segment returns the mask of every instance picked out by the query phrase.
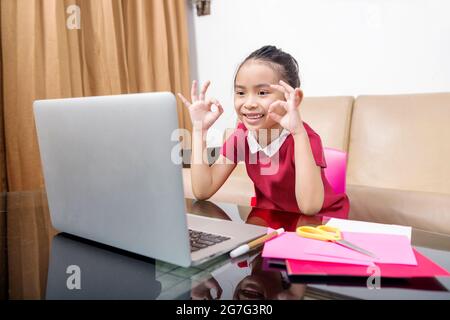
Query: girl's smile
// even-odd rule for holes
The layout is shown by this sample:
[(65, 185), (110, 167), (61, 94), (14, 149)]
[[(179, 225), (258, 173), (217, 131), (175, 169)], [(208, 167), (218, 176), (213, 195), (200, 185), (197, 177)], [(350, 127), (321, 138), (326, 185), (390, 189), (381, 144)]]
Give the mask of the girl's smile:
[(265, 117), (265, 113), (259, 113), (250, 112), (246, 113), (242, 113), (242, 115), (246, 118), (246, 122), (255, 125), (261, 120)]
[[(271, 68), (267, 64), (256, 61), (247, 61), (240, 69), (236, 76), (235, 87), (235, 92), (234, 99), (236, 112), (240, 121), (244, 123), (248, 130), (257, 131), (260, 129), (280, 129), (280, 125), (268, 116), (269, 105), (278, 100), (284, 100), (284, 95), (270, 87), (271, 84), (277, 84), (280, 80), (278, 74)], [(281, 115), (285, 110), (280, 110)]]

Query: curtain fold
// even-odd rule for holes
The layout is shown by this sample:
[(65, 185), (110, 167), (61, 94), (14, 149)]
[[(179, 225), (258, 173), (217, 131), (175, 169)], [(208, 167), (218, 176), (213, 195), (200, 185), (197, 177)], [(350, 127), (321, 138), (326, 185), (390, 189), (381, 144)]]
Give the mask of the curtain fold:
[[(188, 97), (190, 88), (187, 24), (184, 0), (0, 0), (2, 61), (3, 101), (4, 144), (4, 163), (0, 162), (5, 171), (9, 192), (44, 188), (32, 109), (32, 102), (37, 99), (60, 98), (158, 91), (182, 92)], [(67, 29), (66, 22), (70, 15), (66, 10), (72, 4), (80, 7), (81, 28), (73, 30)], [(191, 129), (191, 123), (187, 110), (178, 103), (179, 128)]]
[[(0, 193), (7, 191), (6, 165), (5, 137), (4, 132), (5, 131), (4, 124), (4, 120), (3, 97), (3, 77), (2, 54), (2, 36), (0, 31)], [(0, 7), (0, 27), (1, 25), (2, 16), (1, 11), (1, 5)]]
[(12, 193), (8, 194), (6, 199), (8, 212), (6, 224), (7, 224), (8, 254), (7, 258), (9, 283), (6, 283), (8, 299), (16, 300), (29, 299), (45, 299), (45, 293), (50, 256), (52, 239), (58, 233), (51, 225), (47, 199), (42, 192), (26, 192), (22, 193)]

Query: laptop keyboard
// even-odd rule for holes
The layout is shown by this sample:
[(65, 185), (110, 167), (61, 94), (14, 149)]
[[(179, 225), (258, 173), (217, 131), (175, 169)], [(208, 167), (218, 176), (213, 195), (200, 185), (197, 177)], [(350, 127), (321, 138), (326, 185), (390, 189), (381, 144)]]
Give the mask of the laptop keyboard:
[(191, 248), (191, 252), (194, 252), (216, 244), (231, 239), (228, 237), (223, 236), (202, 232), (196, 231), (189, 229), (190, 242)]

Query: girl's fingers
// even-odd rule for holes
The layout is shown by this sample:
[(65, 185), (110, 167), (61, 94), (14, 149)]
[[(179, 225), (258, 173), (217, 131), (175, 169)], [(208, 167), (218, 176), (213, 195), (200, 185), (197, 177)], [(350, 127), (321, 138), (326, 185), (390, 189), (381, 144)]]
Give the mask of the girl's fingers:
[(269, 107), (268, 111), (271, 112), (275, 111), (277, 108), (281, 107), (285, 110), (287, 111), (288, 109), (287, 103), (286, 101), (278, 100), (274, 102), (269, 106)]
[(283, 117), (278, 114), (274, 112), (269, 112), (269, 114), (268, 114), (272, 119), (278, 123), (280, 123), (282, 119), (282, 118)]
[(205, 102), (208, 108), (208, 111), (211, 111), (211, 106), (214, 104), (213, 99), (207, 99)]
[(197, 81), (195, 80), (193, 80), (191, 88), (191, 97), (192, 103), (196, 102), (198, 100), (197, 93)]
[(211, 99), (207, 99), (205, 102), (207, 106), (207, 110), (208, 112), (212, 112), (212, 105), (215, 104), (214, 101), (216, 99), (209, 98)]
[(275, 89), (283, 93), (287, 92), (286, 91), (284, 87), (280, 85), (275, 84), (271, 84), (270, 86)]
[[(215, 122), (222, 114), (224, 110), (223, 109), (223, 108), (218, 100), (213, 98), (211, 98), (206, 101), (208, 108), (209, 114), (212, 115), (213, 122)], [(211, 108), (213, 104), (217, 106), (217, 110), (213, 112), (211, 109)]]
[(293, 93), (292, 92), (289, 96), (288, 102), (287, 106), (288, 104), (288, 109), (295, 109), (295, 94)]
[(220, 105), (217, 105), (219, 113), (222, 114), (224, 111), (223, 107), (219, 104)]
[(289, 94), (283, 86), (279, 85), (271, 85), (271, 87), (283, 93), (285, 97), (286, 100), (288, 100), (289, 96)]
[(292, 87), (288, 84), (282, 80), (279, 81), (280, 85), (284, 87), (288, 93), (292, 93), (294, 92), (294, 88)]
[(222, 114), (224, 110), (223, 109), (223, 108), (218, 100), (214, 98), (210, 99), (210, 100), (212, 103), (213, 104), (217, 106), (218, 110), (219, 113)]
[(181, 93), (178, 93), (178, 96), (181, 100), (185, 106), (189, 108), (191, 104), (190, 103)]
[(208, 88), (210, 84), (210, 80), (206, 81), (203, 85), (200, 93), (199, 100), (203, 100), (205, 99), (205, 95)]

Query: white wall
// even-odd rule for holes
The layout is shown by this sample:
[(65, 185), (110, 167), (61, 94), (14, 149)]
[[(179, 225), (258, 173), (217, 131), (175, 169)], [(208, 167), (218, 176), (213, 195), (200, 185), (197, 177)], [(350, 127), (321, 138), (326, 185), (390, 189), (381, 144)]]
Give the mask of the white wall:
[(197, 17), (194, 7), (190, 7), (191, 59), (192, 77), (202, 82), (209, 79), (213, 82), (208, 93), (221, 101), (226, 111), (214, 126), (215, 131), (209, 135), (208, 146), (220, 146), (224, 127), (233, 127), (235, 120), (232, 97), (233, 78), (236, 67), (250, 52), (266, 44), (273, 44), (292, 54), (299, 62), (302, 87), (306, 96), (384, 94), (450, 91), (450, 1), (445, 0), (233, 0), (211, 0), (211, 16)]

